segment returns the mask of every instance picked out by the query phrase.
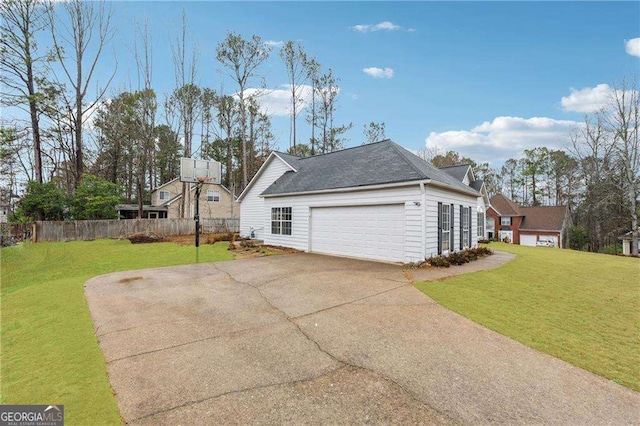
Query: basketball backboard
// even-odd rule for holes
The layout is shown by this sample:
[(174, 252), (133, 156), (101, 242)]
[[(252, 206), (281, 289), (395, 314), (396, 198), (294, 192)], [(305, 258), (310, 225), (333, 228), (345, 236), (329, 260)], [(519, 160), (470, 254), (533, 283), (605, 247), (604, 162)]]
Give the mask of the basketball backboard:
[(221, 184), (221, 163), (216, 161), (208, 160), (203, 160), (183, 157), (180, 161), (180, 179), (182, 182), (197, 183), (204, 181), (210, 183)]

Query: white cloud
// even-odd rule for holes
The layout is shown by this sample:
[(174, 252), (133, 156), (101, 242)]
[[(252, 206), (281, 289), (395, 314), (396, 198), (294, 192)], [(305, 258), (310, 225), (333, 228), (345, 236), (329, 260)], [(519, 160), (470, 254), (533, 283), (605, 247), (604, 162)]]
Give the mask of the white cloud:
[[(261, 112), (271, 116), (282, 116), (289, 117), (291, 109), (291, 92), (289, 84), (283, 84), (281, 89), (267, 89), (249, 88), (245, 90), (245, 97), (256, 96), (259, 104)], [(298, 95), (301, 100), (298, 110), (299, 114), (310, 103), (312, 87), (307, 85), (301, 85), (299, 89)]]
[(401, 29), (402, 27), (394, 24), (389, 21), (384, 21), (377, 24), (363, 24), (352, 26), (351, 29), (355, 31), (364, 33), (368, 32), (383, 31), (396, 31)]
[(389, 79), (393, 77), (394, 75), (394, 70), (391, 68), (387, 68), (367, 67), (369, 68), (364, 68), (362, 71), (366, 74), (370, 75), (374, 78), (384, 78)]
[(401, 28), (400, 26), (396, 25), (389, 21), (383, 21), (373, 26), (372, 31), (377, 31), (382, 30), (393, 31), (397, 30)]
[(469, 130), (449, 131), (438, 133), (432, 131), (426, 139), (426, 148), (447, 151), (453, 150), (476, 161), (495, 163), (511, 158), (518, 158), (525, 149), (530, 149), (534, 147), (545, 146), (551, 149), (566, 149), (570, 141), (570, 133), (582, 123), (574, 121), (560, 120), (544, 117), (536, 117), (528, 118), (501, 116), (490, 122), (485, 122)]
[(625, 46), (626, 53), (627, 53), (632, 56), (640, 57), (640, 38), (636, 38), (626, 41)]
[(598, 84), (597, 86), (584, 88), (579, 90), (570, 87), (571, 94), (561, 98), (561, 104), (564, 111), (569, 112), (589, 113), (597, 111), (606, 105), (610, 98), (613, 90), (608, 84)]
[(284, 43), (285, 42), (281, 41), (268, 40), (263, 43), (268, 46), (278, 47), (283, 45)]

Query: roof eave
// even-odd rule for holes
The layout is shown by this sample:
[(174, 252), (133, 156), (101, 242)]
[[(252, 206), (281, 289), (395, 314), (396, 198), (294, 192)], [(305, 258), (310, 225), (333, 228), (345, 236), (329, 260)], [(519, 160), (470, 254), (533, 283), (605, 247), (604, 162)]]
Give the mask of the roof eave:
[(274, 194), (262, 194), (261, 197), (268, 198), (291, 196), (309, 195), (330, 193), (349, 192), (369, 190), (392, 188), (406, 186), (420, 185), (420, 183), (427, 184), (432, 181), (429, 179), (423, 179), (419, 180), (415, 180), (391, 183), (368, 185), (356, 186), (309, 191)]
[(151, 190), (150, 192), (154, 192), (159, 190), (164, 187), (176, 181), (177, 180), (179, 180), (179, 177), (175, 177), (177, 178), (171, 179), (171, 180), (164, 183)]
[(273, 151), (262, 165), (248, 184), (237, 198), (238, 203), (239, 201), (240, 203), (246, 194), (252, 187), (266, 169), (274, 157), (276, 157), (282, 161), (293, 171), (296, 172), (298, 171), (280, 156), (274, 151)]
[(430, 180), (429, 184), (447, 189), (456, 192), (471, 195), (475, 197), (481, 196), (482, 194), (480, 192), (476, 191), (469, 187), (470, 189), (471, 190), (467, 190), (463, 188), (454, 187), (454, 186), (441, 182), (433, 180)]

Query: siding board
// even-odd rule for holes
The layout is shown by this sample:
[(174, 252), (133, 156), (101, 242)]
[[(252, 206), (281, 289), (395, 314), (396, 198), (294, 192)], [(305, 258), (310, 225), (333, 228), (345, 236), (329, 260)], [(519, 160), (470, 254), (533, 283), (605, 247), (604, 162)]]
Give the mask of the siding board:
[[(265, 216), (267, 212), (264, 199), (260, 194), (283, 174), (292, 169), (276, 156), (272, 156), (270, 163), (266, 165), (266, 168), (258, 178), (258, 179), (244, 196), (240, 206), (240, 235), (249, 238), (252, 226), (254, 229), (256, 239), (264, 240), (266, 233), (270, 233), (270, 229), (265, 228), (266, 224)], [(268, 212), (270, 218), (270, 208)]]

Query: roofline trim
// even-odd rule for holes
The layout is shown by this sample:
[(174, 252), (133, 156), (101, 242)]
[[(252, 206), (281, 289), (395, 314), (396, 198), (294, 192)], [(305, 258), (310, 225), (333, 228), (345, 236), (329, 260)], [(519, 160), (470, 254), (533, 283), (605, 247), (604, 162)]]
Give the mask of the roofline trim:
[(431, 179), (422, 179), (420, 180), (414, 180), (391, 183), (356, 186), (308, 191), (300, 192), (294, 192), (278, 194), (264, 194), (259, 196), (266, 198), (272, 198), (288, 196), (310, 195), (330, 193), (347, 192), (351, 192), (369, 190), (392, 188), (406, 186), (418, 185), (421, 183), (427, 184), (431, 182)]
[(442, 187), (454, 192), (462, 193), (476, 197), (481, 196), (481, 194), (474, 191), (466, 191), (461, 188), (457, 188), (444, 183), (438, 182), (431, 179), (421, 179), (415, 180), (380, 184), (368, 185), (326, 189), (309, 191), (294, 192), (278, 194), (264, 194), (259, 196), (266, 198), (271, 198), (289, 196), (307, 195), (331, 193), (344, 192), (350, 192), (368, 190), (382, 189), (423, 184)]
[(152, 193), (159, 190), (165, 186), (174, 182), (174, 181), (179, 180), (179, 177), (176, 177), (158, 186), (150, 191)]
[(519, 228), (519, 231), (530, 232), (556, 232), (561, 233), (562, 230), (554, 229), (535, 229)]
[(268, 165), (272, 160), (274, 156), (281, 160), (284, 164), (288, 166), (292, 171), (297, 172), (297, 170), (286, 161), (279, 155), (274, 151), (272, 151), (268, 158), (262, 165), (248, 184), (237, 198), (238, 203), (239, 201), (240, 203), (246, 194), (252, 187), (259, 178), (264, 171), (268, 166)]
[(477, 197), (482, 196), (481, 192), (476, 191), (469, 187), (470, 189), (471, 190), (466, 190), (462, 188), (455, 187), (448, 184), (430, 179), (430, 180), (431, 181), (427, 183), (436, 186), (437, 186), (451, 190), (451, 191), (470, 195)]
[(490, 200), (489, 199), (489, 204), (487, 206), (487, 210), (491, 209), (495, 211), (496, 212), (498, 216), (502, 216), (502, 215), (490, 202)]

